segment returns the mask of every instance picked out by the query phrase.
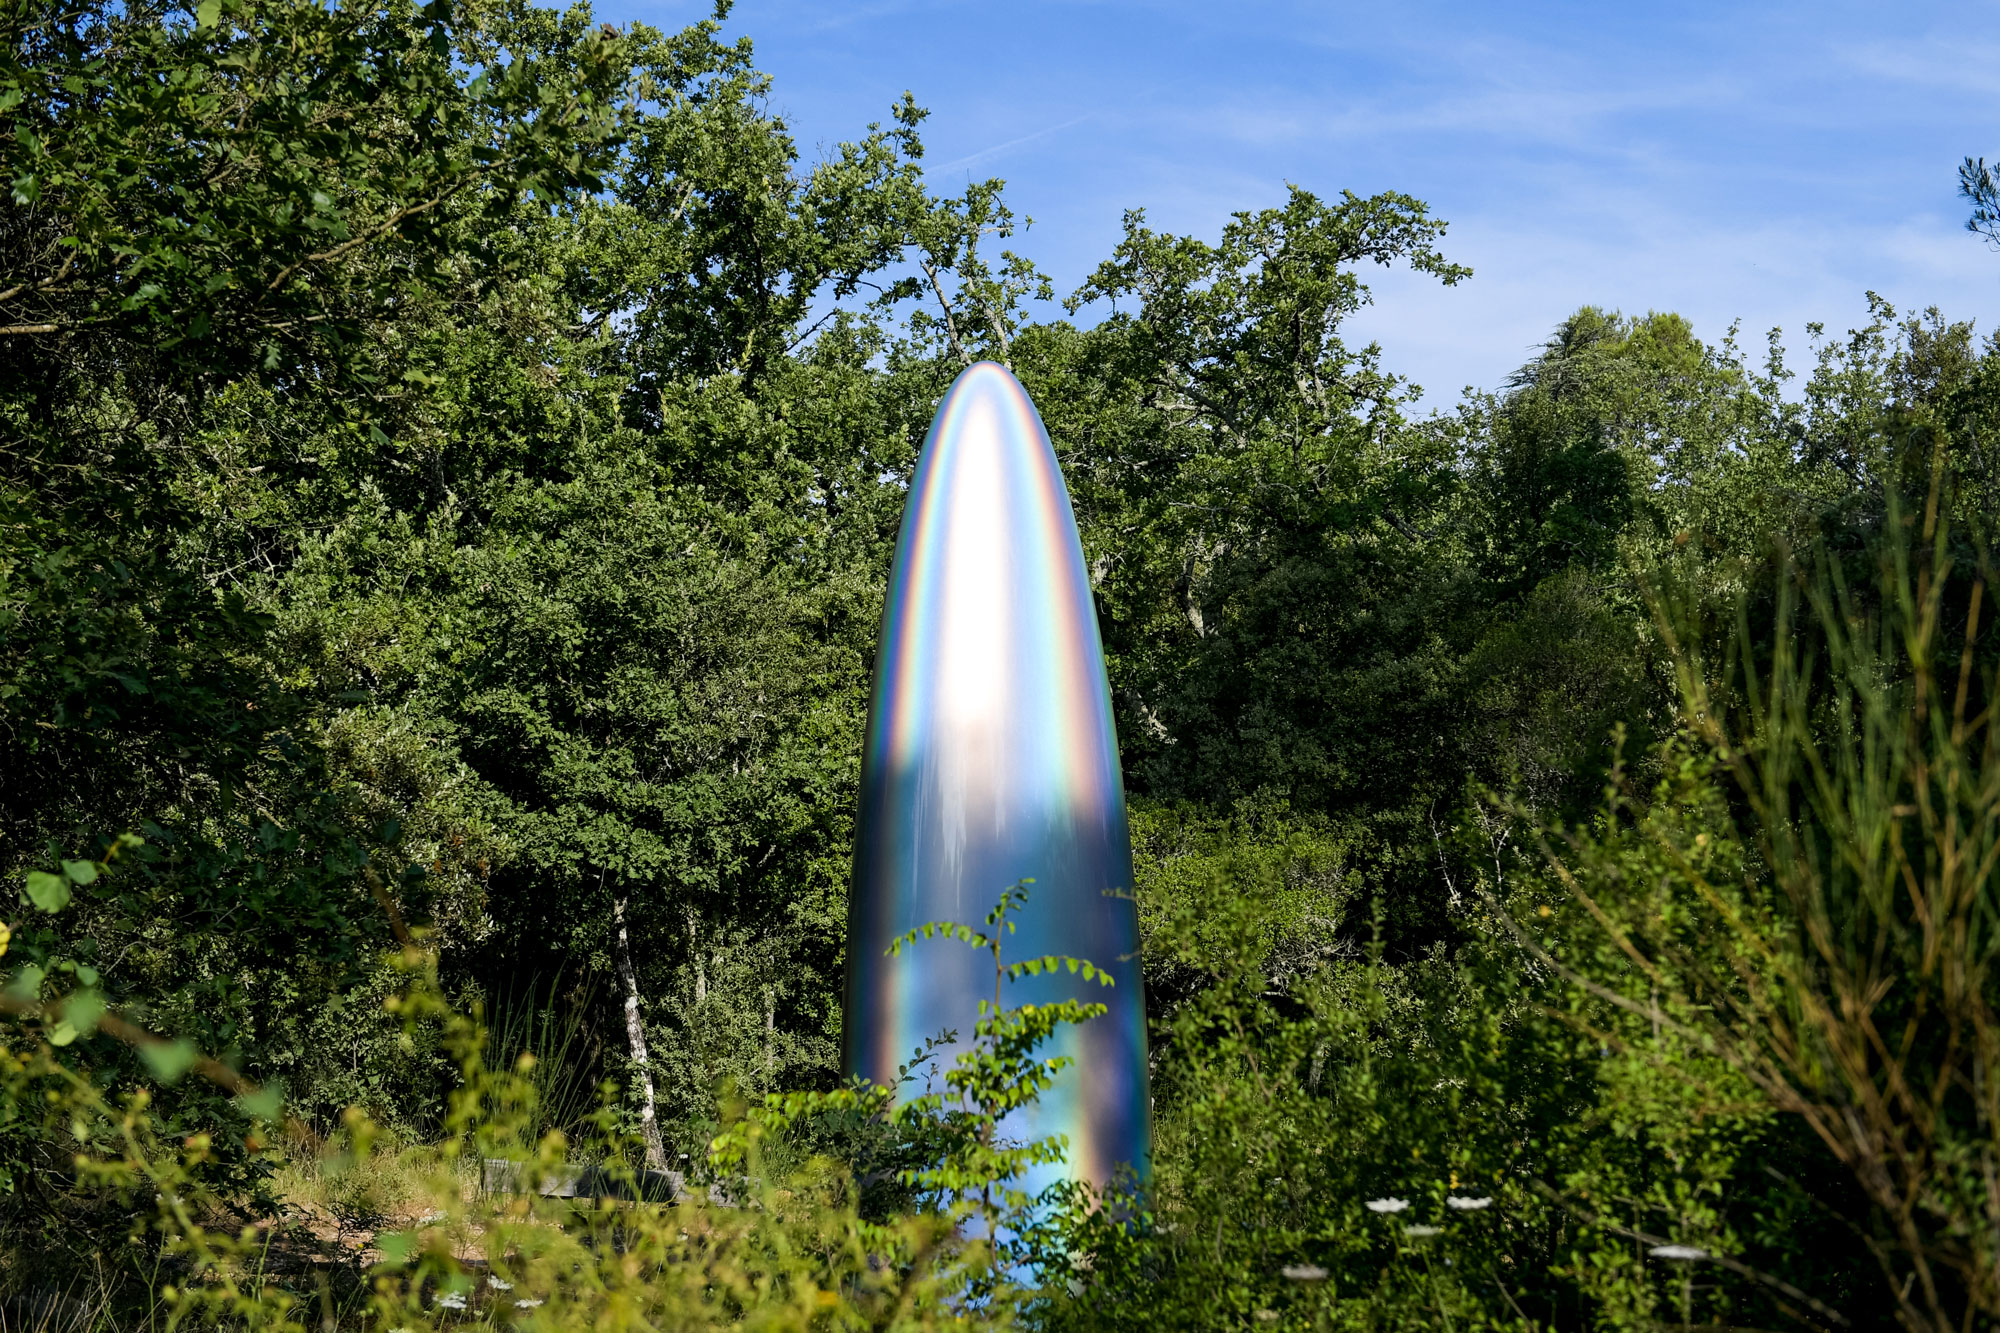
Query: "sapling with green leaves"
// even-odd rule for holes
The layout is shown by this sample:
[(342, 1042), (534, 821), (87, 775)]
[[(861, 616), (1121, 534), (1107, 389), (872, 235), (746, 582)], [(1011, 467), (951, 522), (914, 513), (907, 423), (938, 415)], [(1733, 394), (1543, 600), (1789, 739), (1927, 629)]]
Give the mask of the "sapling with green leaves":
[(905, 1171), (905, 1183), (942, 1195), (976, 1195), (989, 1220), (997, 1219), (996, 1196), (1009, 1208), (1026, 1204), (1025, 1195), (1008, 1187), (1034, 1166), (1062, 1162), (1067, 1150), (1067, 1136), (1057, 1134), (1013, 1143), (999, 1136), (1005, 1120), (1037, 1102), (1074, 1058), (1064, 1055), (1042, 1056), (1036, 1052), (1065, 1025), (1083, 1023), (1106, 1013), (1106, 1005), (1073, 1000), (1005, 1007), (1005, 986), (1024, 978), (1065, 971), (1108, 987), (1113, 978), (1087, 960), (1052, 954), (1008, 963), (1003, 946), (1016, 927), (1011, 917), (1027, 899), (1027, 879), (1006, 889), (984, 920), (984, 930), (954, 922), (928, 922), (898, 937), (886, 951), (893, 957), (920, 940), (954, 939), (991, 955), (994, 998), (981, 1001), (974, 1041), (944, 1076), (947, 1092), (926, 1094), (903, 1104), (899, 1119), (928, 1118), (946, 1130), (947, 1153), (932, 1166)]
[[(1005, 946), (1033, 880), (1024, 879), (1006, 889), (978, 927), (950, 921), (927, 922), (898, 937), (886, 950), (892, 957), (924, 940), (958, 941), (990, 955), (993, 979), (992, 999), (981, 1000), (972, 1040), (943, 1075), (944, 1089), (897, 1100), (897, 1089), (858, 1081), (834, 1092), (772, 1095), (736, 1130), (717, 1138), (711, 1160), (724, 1172), (743, 1169), (761, 1136), (860, 1121), (873, 1124), (895, 1142), (896, 1178), (913, 1192), (919, 1212), (960, 1214), (959, 1232), (969, 1294), (991, 1298), (1005, 1275), (1027, 1259), (1029, 1223), (1039, 1200), (1018, 1183), (1034, 1166), (1062, 1163), (1068, 1150), (1067, 1136), (1059, 1134), (1016, 1140), (1005, 1137), (1007, 1120), (1035, 1105), (1074, 1058), (1040, 1051), (1066, 1025), (1085, 1023), (1107, 1012), (1105, 1004), (1074, 1000), (1007, 1006), (1007, 986), (1025, 978), (1066, 973), (1110, 987), (1113, 978), (1089, 960), (1054, 954), (1008, 962)], [(905, 1077), (956, 1038), (948, 1032), (905, 1067)]]

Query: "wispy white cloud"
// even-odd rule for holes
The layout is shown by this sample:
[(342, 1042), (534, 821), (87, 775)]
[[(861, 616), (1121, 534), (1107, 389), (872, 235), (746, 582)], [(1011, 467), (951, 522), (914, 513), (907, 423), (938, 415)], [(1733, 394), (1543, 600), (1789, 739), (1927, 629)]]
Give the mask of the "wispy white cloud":
[(1400, 270), (1369, 275), (1379, 299), (1354, 325), (1446, 405), (1464, 383), (1497, 384), (1578, 304), (1681, 311), (1713, 338), (1738, 317), (1752, 338), (1768, 326), (1858, 320), (1868, 288), (1902, 305), (1945, 304), (1955, 317), (2000, 315), (2000, 257), (1963, 232), (1952, 169), (1963, 154), (2000, 151), (2000, 9), (1981, 0), (1918, 0), (1899, 6), (1848, 0), (1693, 1), (1675, 6), (1482, 5), (1463, 0), (1407, 0), (1394, 6), (1265, 0), (1220, 7), (1189, 0), (1016, 0), (1006, 8), (948, 0), (865, 0), (809, 8), (799, 0), (741, 0), (732, 23), (752, 33), (799, 128), (845, 139), (908, 86), (933, 113), (925, 128), (937, 183), (1004, 159), (1014, 209), (1041, 219), (1022, 247), (1066, 286), (1079, 282), (1116, 242), (1122, 210), (1144, 206), (1151, 226), (1212, 236), (1232, 211), (1279, 204), (1288, 181), (1330, 196), (1342, 188), (1411, 192), (1453, 223), (1443, 248), (1477, 273), (1454, 290)]
[(1837, 43), (1832, 49), (1832, 55), (1851, 71), (1867, 77), (1936, 89), (1943, 88), (1984, 98), (2000, 99), (2000, 43), (1966, 40), (1963, 34), (1931, 35), (1920, 38)]
[(1089, 112), (1036, 131), (1022, 135), (929, 168), (929, 174), (945, 175), (998, 159), (1030, 144), (1041, 141), (1093, 118)]
[(1473, 280), (1446, 290), (1425, 276), (1392, 270), (1373, 280), (1377, 301), (1351, 323), (1352, 337), (1382, 342), (1386, 365), (1426, 386), (1429, 406), (1447, 407), (1464, 385), (1494, 386), (1536, 349), (1562, 318), (1586, 303), (1637, 313), (1668, 309), (1689, 317), (1701, 337), (1717, 342), (1733, 323), (1740, 323), (1745, 343), (1758, 346), (1766, 329), (1781, 327), (1794, 349), (1803, 348), (1809, 321), (1841, 329), (1864, 318), (1866, 291), (1874, 290), (1905, 310), (1939, 303), (1949, 317), (1982, 320), (2000, 286), (2000, 258), (1937, 214), (1917, 213), (1880, 223), (1801, 226), (1789, 219), (1733, 227), (1665, 215), (1649, 223), (1628, 218), (1615, 238), (1583, 217), (1556, 218), (1539, 227), (1522, 227), (1519, 220), (1480, 215), (1459, 219), (1447, 251), (1476, 270)]
[(789, 22), (801, 25), (806, 30), (820, 33), (866, 26), (890, 19), (907, 19), (915, 15), (952, 8), (964, 0), (840, 0), (842, 2), (780, 7)]
[(1437, 135), (1458, 135), (1504, 141), (1516, 147), (1563, 147), (1612, 157), (1628, 154), (1631, 147), (1608, 133), (1613, 121), (1639, 114), (1698, 109), (1710, 114), (1732, 101), (1721, 79), (1699, 87), (1611, 90), (1499, 85), (1422, 100), (1397, 97), (1223, 100), (1207, 105), (1162, 106), (1154, 118), (1164, 128), (1270, 149), (1310, 141), (1367, 141)]

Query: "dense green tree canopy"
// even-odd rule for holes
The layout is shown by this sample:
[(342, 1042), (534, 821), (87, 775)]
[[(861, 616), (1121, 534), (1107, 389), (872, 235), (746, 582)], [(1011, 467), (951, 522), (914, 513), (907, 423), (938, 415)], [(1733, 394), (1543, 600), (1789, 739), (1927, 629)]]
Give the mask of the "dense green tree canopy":
[[(1923, 518), (1966, 661), (1990, 662), (1993, 637), (1967, 606), (2000, 489), (2000, 351), (1965, 325), (1888, 308), (1793, 371), (1776, 336), (1759, 362), (1671, 314), (1579, 309), (1507, 383), (1436, 413), (1343, 332), (1384, 264), (1459, 283), (1443, 223), (1412, 197), (1291, 190), (1207, 238), (1158, 233), (1134, 210), (1113, 253), (1071, 294), (1035, 268), (998, 180), (933, 192), (913, 97), (811, 161), (771, 106), (769, 80), (713, 20), (667, 34), (504, 0), (330, 7), (302, 0), (7, 0), (0, 25), (0, 844), (15, 1008), (85, 993), (274, 1083), (322, 1131), (356, 1103), (412, 1139), (437, 1130), (452, 1070), (383, 1010), (399, 933), (435, 951), (445, 989), (467, 1005), (551, 1004), (575, 1020), (574, 1079), (611, 1079), (632, 1126), (653, 1103), (669, 1149), (702, 1153), (730, 1094), (836, 1084), (846, 880), (874, 636), (909, 469), (942, 391), (973, 358), (1004, 359), (1034, 394), (1064, 465), (1091, 568), (1134, 813), (1159, 1104), (1161, 1230), (1094, 1234), (1116, 1327), (1217, 1327), (1293, 1307), (1276, 1262), (1307, 1257), (1401, 1311), (1359, 1203), (1431, 1179), (1520, 1206), (1506, 1265), (1462, 1286), (1495, 1326), (1650, 1326), (1688, 1295), (1632, 1253), (1634, 1236), (1671, 1232), (1762, 1257), (1703, 1289), (1713, 1323), (1835, 1307), (1886, 1318), (1895, 1302), (1856, 1276), (1871, 1255), (1916, 1254), (1798, 1120), (1760, 1109), (1728, 1061), (1564, 990), (1556, 966), (1627, 968), (1580, 928), (1535, 956), (1502, 926), (1579, 911), (1535, 845), (1570, 829), (1601, 882), (1665, 874), (1626, 832), (1713, 837), (1750, 881), (1769, 870), (1702, 764), (1687, 682), (1712, 667), (1716, 714), (1749, 705), (1789, 639), (1775, 618), (1810, 572), (1847, 590), (1855, 618), (1895, 613), (1875, 576)], [(54, 1217), (65, 1159), (11, 1110), (0, 1116), (0, 1242)], [(61, 1057), (109, 1088), (152, 1078), (110, 1035), (66, 1036)], [(239, 1113), (188, 1083), (156, 1087), (161, 1124), (188, 1133)], [(226, 1163), (252, 1185), (269, 1165), (247, 1146)]]

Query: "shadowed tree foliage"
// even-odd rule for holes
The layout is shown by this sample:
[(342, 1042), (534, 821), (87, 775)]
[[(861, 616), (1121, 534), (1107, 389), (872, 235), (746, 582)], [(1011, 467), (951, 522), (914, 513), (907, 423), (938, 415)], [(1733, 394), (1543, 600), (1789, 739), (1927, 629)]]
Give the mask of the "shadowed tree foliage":
[[(18, 0), (0, 21), (0, 868), (8, 877), (3, 1002), (23, 1057), (0, 1082), (0, 1301), (93, 1263), (150, 1292), (162, 1252), (131, 1232), (131, 1197), (75, 1165), (131, 1092), (132, 1143), (184, 1145), (170, 1178), (245, 1221), (284, 1216), (286, 1180), (354, 1169), (356, 1125), (409, 1141), (488, 1142), (466, 1099), (488, 1084), (449, 1005), (498, 1008), (494, 1051), (531, 1032), (551, 1059), (505, 1093), (600, 1156), (738, 1174), (750, 1158), (855, 1195), (810, 1220), (855, 1292), (927, 1272), (929, 1249), (878, 1273), (859, 1215), (912, 1245), (946, 1243), (919, 1208), (928, 1130), (873, 1091), (839, 1089), (841, 946), (859, 756), (877, 624), (909, 471), (941, 394), (974, 358), (1004, 360), (1034, 394), (1064, 465), (1090, 565), (1132, 799), (1159, 1138), (1150, 1193), (1045, 1201), (1004, 1238), (1018, 1269), (977, 1277), (1001, 1313), (1044, 1327), (1951, 1327), (1992, 1317), (1985, 824), (1993, 622), (1983, 600), (2000, 474), (2000, 351), (1965, 324), (1872, 302), (1863, 327), (1752, 358), (1672, 314), (1577, 310), (1508, 382), (1437, 412), (1345, 331), (1383, 265), (1468, 281), (1422, 201), (1295, 188), (1202, 238), (1157, 232), (1134, 210), (1110, 256), (1059, 306), (998, 180), (938, 194), (923, 176), (922, 108), (907, 94), (850, 141), (804, 154), (726, 10), (672, 34), (506, 1), (328, 7), (291, 0), (61, 6)], [(1975, 231), (1993, 232), (1991, 172), (1965, 172)], [(723, 1322), (761, 1319), (755, 1298), (687, 1293)], [(1003, 1031), (1020, 1063), (1052, 1016), (1022, 1015)], [(687, 1263), (707, 1231), (641, 1231)], [(20, 1096), (49, 1079), (83, 1131)], [(272, 1136), (245, 1075), (297, 1119)]]

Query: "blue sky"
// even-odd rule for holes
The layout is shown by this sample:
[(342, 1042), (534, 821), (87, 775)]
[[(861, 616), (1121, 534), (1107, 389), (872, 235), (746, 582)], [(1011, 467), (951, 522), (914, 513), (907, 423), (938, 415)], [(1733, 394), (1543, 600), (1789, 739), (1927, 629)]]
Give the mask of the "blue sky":
[[(1125, 208), (1144, 207), (1154, 227), (1212, 237), (1232, 211), (1274, 205), (1289, 181), (1326, 195), (1396, 189), (1419, 196), (1452, 225), (1444, 249), (1476, 274), (1454, 290), (1397, 270), (1375, 279), (1376, 304), (1350, 330), (1381, 341), (1386, 364), (1426, 386), (1426, 407), (1448, 408), (1464, 385), (1495, 386), (1578, 304), (1681, 311), (1712, 339), (1738, 318), (1752, 347), (1775, 324), (1802, 355), (1809, 319), (1838, 331), (1860, 321), (1870, 288), (1902, 306), (1936, 305), (1991, 332), (2000, 311), (2000, 256), (1964, 230), (1954, 171), (1965, 154), (2000, 156), (2000, 7), (1993, 4), (1342, 4), (885, 0), (739, 0), (727, 30), (750, 36), (806, 154), (859, 133), (907, 88), (928, 108), (926, 161), (935, 186), (956, 191), (968, 177), (1004, 176), (1012, 206), (1036, 221), (1019, 245), (1069, 290), (1111, 249)], [(601, 17), (677, 26), (707, 12), (702, 4), (599, 0)]]

